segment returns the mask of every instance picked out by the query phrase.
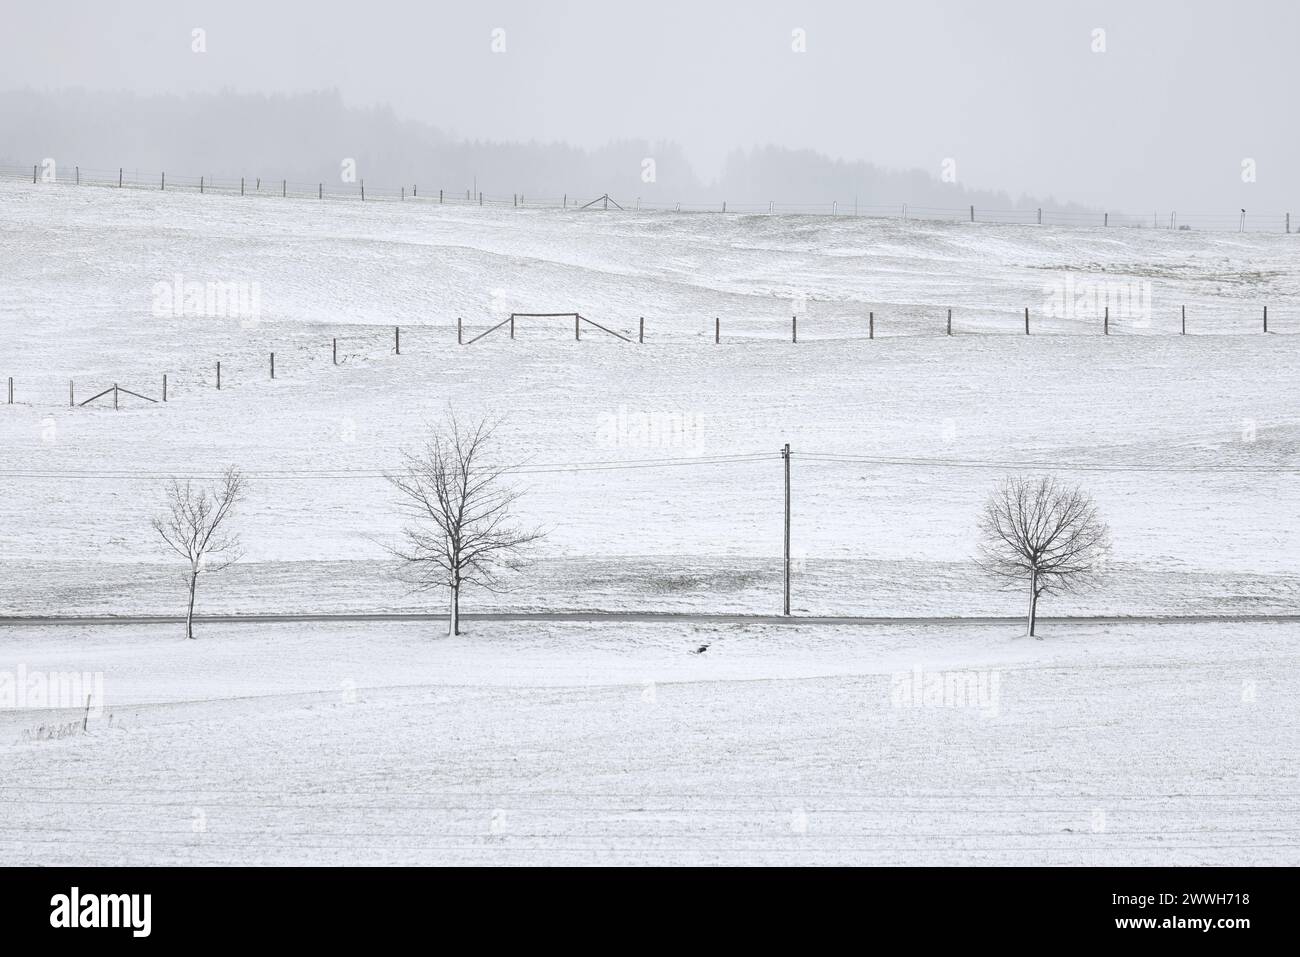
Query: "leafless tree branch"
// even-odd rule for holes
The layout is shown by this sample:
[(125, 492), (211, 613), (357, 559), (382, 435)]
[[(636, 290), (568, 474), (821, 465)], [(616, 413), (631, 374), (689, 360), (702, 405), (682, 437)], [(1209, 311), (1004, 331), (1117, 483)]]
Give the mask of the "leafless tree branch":
[(386, 477), (399, 494), (407, 517), (400, 546), (390, 547), (389, 552), (409, 566), (416, 590), (448, 589), (450, 599), (449, 634), (459, 634), (459, 597), (467, 584), (491, 591), (499, 589), (501, 572), (523, 568), (526, 548), (544, 536), (542, 530), (522, 528), (513, 522), (513, 510), (522, 493), (505, 482), (508, 468), (492, 461), (493, 438), (498, 423), (485, 419), (463, 426), (449, 409), (442, 425), (435, 427), (420, 450), (404, 453), (404, 468)]
[(197, 486), (189, 480), (171, 480), (166, 489), (166, 512), (152, 519), (152, 526), (169, 550), (186, 561), (189, 598), (186, 625), (186, 638), (193, 638), (193, 611), (199, 573), (223, 570), (242, 556), (238, 535), (228, 531), (227, 521), (233, 509), (246, 493), (246, 479), (236, 467), (228, 467), (213, 488)]
[(1009, 476), (991, 493), (980, 519), (981, 539), (977, 563), (989, 574), (1007, 581), (1008, 585), (1028, 583), (1029, 593), (1028, 634), (1035, 635), (1037, 603), (1041, 595), (1074, 590), (1095, 580), (1110, 546), (1109, 531), (1090, 496), (1078, 487), (1066, 484), (1049, 474), (1036, 479), (1023, 476)]

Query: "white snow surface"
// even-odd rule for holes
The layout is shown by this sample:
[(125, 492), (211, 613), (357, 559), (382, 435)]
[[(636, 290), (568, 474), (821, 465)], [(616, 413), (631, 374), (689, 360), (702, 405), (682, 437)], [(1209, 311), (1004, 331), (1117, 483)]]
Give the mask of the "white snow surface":
[[(452, 402), (459, 415), (502, 414), (501, 454), (529, 466), (519, 517), (550, 531), (508, 593), (466, 596), (465, 609), (621, 609), (774, 612), (780, 610), (782, 443), (792, 444), (795, 612), (879, 615), (1016, 615), (1024, 604), (974, 571), (975, 522), (990, 485), (1019, 463), (1050, 463), (1092, 492), (1112, 530), (1114, 558), (1096, 590), (1043, 602), (1044, 615), (1295, 613), (1300, 587), (1295, 374), (1300, 353), (1300, 236), (926, 223), (861, 219), (444, 208), (425, 202), (348, 204), (0, 183), (0, 380), (13, 375), (16, 404), (0, 408), (0, 615), (177, 613), (184, 589), (149, 528), (167, 478), (238, 464), (254, 476), (239, 518), (246, 560), (201, 585), (200, 612), (371, 611), (437, 608), (438, 597), (410, 593), (386, 559), (400, 522), (383, 475)], [(107, 704), (80, 732), (80, 709), (1, 709), (0, 863), (1297, 863), (1297, 627), (1240, 623), (1053, 625), (1039, 643), (991, 626), (810, 627), (477, 623), (460, 639), (437, 638), (437, 624), (212, 625), (185, 643), (174, 627), (0, 628), (0, 670), (101, 672)], [(1151, 281), (1152, 322), (1117, 316), (1106, 339), (1095, 321), (1041, 317), (1047, 287), (1068, 281)], [(187, 281), (258, 283), (261, 319), (155, 317), (153, 286), (179, 275)], [(998, 678), (998, 708), (898, 705), (894, 681), (914, 670)], [(475, 335), (514, 311), (576, 311), (627, 334), (646, 316), (644, 346), (542, 319), (457, 347), (455, 317)], [(69, 378), (79, 401), (115, 383), (156, 398), (167, 373), (170, 400), (68, 408)], [(708, 465), (708, 458), (756, 452), (763, 460)]]
[[(433, 625), (208, 626), (190, 643), (170, 627), (0, 630), (0, 669), (102, 672), (106, 704), (80, 733), (81, 710), (0, 712), (0, 755), (8, 772), (1, 789), (0, 864), (682, 864), (1300, 864), (1296, 707), (1300, 659), (1291, 629), (1280, 625), (1053, 626), (1039, 642), (1002, 628), (476, 624), (460, 639), (438, 638)], [(897, 691), (920, 674), (978, 678), (984, 696), (909, 701)], [(70, 722), (75, 733), (45, 740), (38, 731)]]
[[(524, 476), (523, 519), (550, 529), (530, 576), (482, 607), (691, 608), (769, 612), (779, 607), (782, 443), (793, 444), (795, 601), (801, 611), (875, 614), (1004, 613), (1020, 606), (971, 569), (978, 509), (992, 483), (1020, 462), (1051, 462), (1092, 490), (1113, 530), (1114, 564), (1106, 585), (1044, 612), (1288, 611), (1300, 592), (1300, 524), (1290, 518), (1294, 473), (1185, 471), (1208, 466), (1297, 467), (1300, 456), (1294, 377), (1300, 350), (1300, 237), (930, 223), (851, 218), (587, 213), (280, 200), (0, 183), (0, 316), (7, 334), (0, 376), (14, 375), (17, 405), (1, 407), (0, 612), (169, 610), (180, 594), (149, 527), (165, 475), (211, 472), (232, 461), (255, 475), (243, 519), (246, 565), (205, 586), (206, 611), (371, 610), (420, 606), (385, 562), (399, 519), (383, 476), (451, 403), (461, 415), (502, 414), (502, 458), (539, 467), (766, 453), (763, 462), (647, 469), (544, 471)], [(1070, 279), (1150, 279), (1154, 320), (1144, 329), (1117, 319), (1108, 339), (1090, 321), (1037, 319), (1045, 285)], [(153, 316), (153, 285), (179, 275), (193, 282), (258, 282), (261, 320)], [(475, 333), (519, 310), (574, 310), (629, 333), (644, 314), (649, 342), (629, 345), (590, 329), (576, 343), (565, 320), (520, 320), (515, 342), (502, 330), (470, 347), (455, 346), (456, 315)], [(115, 383), (156, 398), (166, 372), (170, 402), (67, 407), (69, 378), (79, 401)], [(959, 460), (963, 467), (830, 461), (817, 455)], [(1070, 466), (1173, 466), (1179, 472), (1072, 471)], [(1020, 335), (1022, 305), (1033, 306), (1035, 336)], [(1269, 336), (1258, 333), (1260, 304), (1271, 303)], [(791, 312), (800, 312), (800, 343), (787, 342)], [(1190, 335), (1176, 335), (1180, 304), (1188, 305)], [(867, 311), (876, 311), (878, 339), (864, 338)], [(955, 308), (954, 337), (941, 335), (946, 308)], [(393, 355), (391, 325), (403, 326), (402, 355)], [(713, 316), (723, 321), (723, 344), (712, 344)]]

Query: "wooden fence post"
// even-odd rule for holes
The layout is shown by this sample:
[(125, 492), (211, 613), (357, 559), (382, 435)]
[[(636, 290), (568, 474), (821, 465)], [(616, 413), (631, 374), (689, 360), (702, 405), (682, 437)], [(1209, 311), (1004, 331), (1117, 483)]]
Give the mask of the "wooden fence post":
[(443, 204), (444, 198), (443, 189), (439, 189), (439, 204)]
[(869, 339), (874, 340), (874, 311), (869, 312)]
[(14, 381), (13, 377), (8, 377), (8, 404), (12, 405), (14, 401)]
[(123, 169), (119, 167), (119, 180), (118, 187), (121, 188), (123, 184)]
[(1109, 309), (1106, 305), (1104, 312), (1104, 334), (1109, 336)]
[(221, 389), (221, 365), (220, 361), (217, 361), (216, 366), (216, 389), (219, 390)]
[(643, 344), (644, 340), (644, 317), (642, 316), (639, 320), (639, 325), (638, 342)]
[(970, 207), (970, 222), (975, 222), (975, 209), (972, 204)]
[(575, 330), (575, 341), (580, 340), (580, 320), (579, 316), (575, 314), (575, 320), (574, 324)]
[(161, 174), (161, 182), (160, 189), (165, 191), (165, 170)]
[(946, 332), (948, 336), (952, 336), (952, 310), (948, 308), (947, 315), (947, 327)]
[(332, 363), (337, 366), (337, 338), (332, 339)]
[(1029, 310), (1026, 306), (1024, 311), (1025, 319), (1025, 334), (1028, 335), (1030, 334), (1029, 318)]
[(513, 340), (515, 339), (515, 317), (512, 312), (510, 319), (510, 339)]
[(715, 316), (715, 344), (720, 344), (720, 318)]
[(79, 166), (76, 166), (75, 168), (76, 186), (80, 184), (79, 170)]
[(318, 182), (318, 200), (323, 200), (323, 182)]
[(797, 315), (792, 316), (792, 342), (797, 344)]
[(119, 410), (119, 387), (117, 383), (114, 383), (113, 388), (113, 406), (115, 410)]
[(282, 180), (282, 198), (287, 198), (287, 180)]
[(1263, 329), (1264, 333), (1268, 333), (1268, 307), (1265, 305), (1263, 308)]
[(70, 379), (69, 382), (69, 407), (71, 408), (75, 407), (75, 388), (74, 381)]
[(1103, 225), (1108, 228), (1108, 213), (1107, 211), (1104, 215)]
[(1185, 335), (1186, 331), (1186, 308), (1184, 304), (1181, 308), (1181, 334)]
[(205, 181), (204, 176), (200, 176), (200, 191), (202, 195), (205, 191), (204, 185)]
[(38, 181), (38, 164), (34, 164), (33, 169), (33, 184), (36, 184)]
[(245, 181), (244, 177), (241, 177), (241, 189), (240, 193), (241, 197), (245, 195)]
[(167, 403), (168, 395), (168, 379), (167, 374), (163, 374), (162, 381), (162, 401)]
[(462, 319), (458, 315), (457, 320), (457, 334), (458, 344), (463, 344), (462, 331)]
[(395, 355), (401, 355), (400, 346), (400, 326), (395, 326), (394, 332), (395, 334)]
[(273, 381), (275, 378), (275, 353), (271, 351), (270, 356), (270, 377)]

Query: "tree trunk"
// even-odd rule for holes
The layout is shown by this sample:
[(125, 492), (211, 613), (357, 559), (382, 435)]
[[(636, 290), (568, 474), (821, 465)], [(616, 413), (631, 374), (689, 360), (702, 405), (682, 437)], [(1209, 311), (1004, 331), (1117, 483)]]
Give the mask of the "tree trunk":
[(188, 607), (186, 621), (186, 639), (194, 639), (193, 628), (193, 617), (198, 573), (193, 571), (190, 578)]
[(459, 634), (459, 581), (452, 583), (451, 591), (449, 625), (449, 636), (455, 636)]
[(1030, 593), (1028, 613), (1028, 635), (1032, 637), (1036, 637), (1036, 607), (1038, 598), (1037, 579), (1037, 574), (1036, 570), (1031, 570), (1030, 581)]

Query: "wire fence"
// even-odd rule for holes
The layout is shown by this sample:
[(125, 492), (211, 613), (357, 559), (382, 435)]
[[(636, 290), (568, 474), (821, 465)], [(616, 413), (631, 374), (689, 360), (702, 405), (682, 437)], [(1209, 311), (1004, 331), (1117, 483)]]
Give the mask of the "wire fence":
[(363, 179), (348, 183), (306, 182), (284, 178), (187, 176), (125, 168), (111, 169), (58, 165), (46, 161), (29, 167), (0, 166), (0, 180), (34, 184), (91, 186), (281, 199), (364, 202), (400, 202), (493, 208), (671, 212), (758, 215), (807, 215), (1019, 225), (1145, 228), (1171, 230), (1207, 230), (1291, 234), (1291, 212), (1250, 213), (1244, 210), (1213, 212), (1153, 211), (1150, 217), (1133, 213), (1036, 207), (1001, 209), (978, 206), (941, 207), (900, 203), (861, 203), (856, 200), (801, 204), (771, 201), (765, 203), (703, 202), (644, 202), (639, 198), (563, 193), (556, 195), (497, 194), (471, 188), (448, 189), (415, 183), (398, 185), (369, 184)]

